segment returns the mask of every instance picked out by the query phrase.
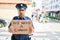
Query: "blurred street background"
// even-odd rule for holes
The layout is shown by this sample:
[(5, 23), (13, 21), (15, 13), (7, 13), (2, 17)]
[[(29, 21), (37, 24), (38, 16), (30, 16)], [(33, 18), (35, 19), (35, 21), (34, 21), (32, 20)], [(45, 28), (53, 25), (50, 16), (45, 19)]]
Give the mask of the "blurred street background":
[(17, 16), (18, 14), (16, 9), (15, 6), (17, 3), (25, 3), (29, 6), (28, 7), (26, 11), (26, 14), (25, 15), (29, 17), (30, 17), (33, 22), (34, 27), (35, 29), (34, 33), (32, 33), (30, 37), (31, 37), (31, 40), (60, 40), (60, 0), (0, 0), (0, 40), (11, 40), (11, 37), (12, 33), (9, 33), (8, 30), (8, 26), (10, 23), (10, 22), (14, 16)]

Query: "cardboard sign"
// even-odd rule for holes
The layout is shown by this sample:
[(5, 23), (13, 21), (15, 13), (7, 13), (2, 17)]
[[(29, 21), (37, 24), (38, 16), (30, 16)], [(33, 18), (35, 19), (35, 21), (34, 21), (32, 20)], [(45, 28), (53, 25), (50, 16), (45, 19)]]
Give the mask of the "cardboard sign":
[(30, 30), (28, 29), (32, 28), (32, 21), (30, 20), (12, 20), (11, 25), (11, 29), (13, 34), (30, 34)]

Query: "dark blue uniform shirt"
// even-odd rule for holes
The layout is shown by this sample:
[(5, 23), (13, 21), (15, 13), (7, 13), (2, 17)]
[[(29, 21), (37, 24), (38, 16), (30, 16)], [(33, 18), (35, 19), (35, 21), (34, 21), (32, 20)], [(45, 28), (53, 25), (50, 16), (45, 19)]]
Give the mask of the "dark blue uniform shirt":
[[(27, 34), (13, 34), (13, 37), (15, 37), (15, 39), (20, 40), (24, 40), (24, 39), (29, 37), (29, 35)], [(15, 16), (14, 18), (13, 16), (13, 20), (32, 20), (30, 18), (25, 16), (24, 18), (20, 18), (19, 16)], [(7, 27), (10, 28), (11, 24), (10, 22), (10, 25)], [(32, 26), (34, 29), (33, 25), (32, 23)]]

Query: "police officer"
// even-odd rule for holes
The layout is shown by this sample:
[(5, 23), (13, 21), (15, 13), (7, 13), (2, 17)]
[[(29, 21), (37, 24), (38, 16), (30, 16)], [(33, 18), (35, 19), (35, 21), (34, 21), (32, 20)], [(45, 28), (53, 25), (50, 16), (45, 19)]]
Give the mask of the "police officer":
[[(16, 7), (18, 12), (18, 16), (13, 17), (13, 20), (31, 20), (29, 17), (25, 16), (25, 12), (26, 12), (27, 5), (23, 3), (18, 3), (20, 4), (16, 4)], [(11, 38), (11, 40), (31, 40), (29, 38), (29, 34), (13, 34)], [(11, 22), (9, 26), (8, 25), (9, 31), (10, 32), (11, 32), (10, 28), (11, 24)], [(34, 30), (32, 29), (31, 29), (32, 31)], [(34, 29), (33, 25), (32, 26)]]

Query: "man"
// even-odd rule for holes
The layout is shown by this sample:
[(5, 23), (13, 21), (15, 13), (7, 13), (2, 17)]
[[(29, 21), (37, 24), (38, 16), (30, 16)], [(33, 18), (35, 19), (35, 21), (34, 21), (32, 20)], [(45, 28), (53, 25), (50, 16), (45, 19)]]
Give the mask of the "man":
[[(23, 3), (20, 3), (16, 5), (17, 10), (18, 12), (18, 16), (13, 17), (13, 20), (32, 20), (30, 18), (25, 16), (25, 12), (26, 12), (27, 5)], [(11, 40), (29, 40), (29, 34), (13, 34), (11, 38)], [(9, 26), (9, 30), (7, 31), (11, 32), (10, 28), (11, 24)], [(33, 31), (33, 29), (29, 29), (32, 31)], [(34, 29), (33, 25), (32, 26)]]

